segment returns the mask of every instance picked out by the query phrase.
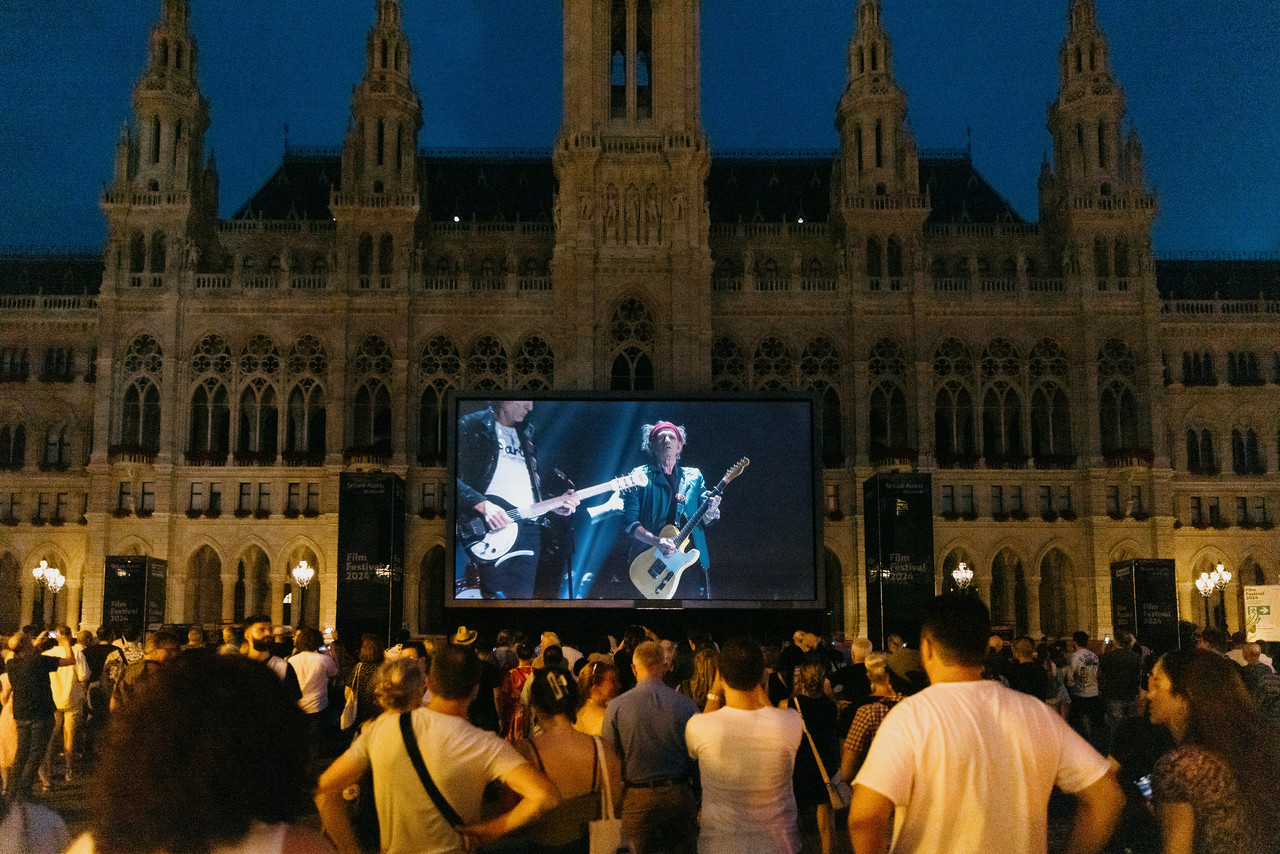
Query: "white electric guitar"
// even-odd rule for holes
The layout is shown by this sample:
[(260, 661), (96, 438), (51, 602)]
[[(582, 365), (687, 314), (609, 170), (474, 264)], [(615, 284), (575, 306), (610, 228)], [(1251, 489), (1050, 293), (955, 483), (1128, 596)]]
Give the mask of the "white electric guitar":
[[(513, 522), (501, 528), (490, 530), (484, 520), (478, 516), (458, 523), (457, 534), (460, 542), (477, 559), (488, 562), (496, 561), (512, 549), (519, 533), (519, 522), (534, 520), (565, 505), (565, 496), (550, 498), (519, 509), (499, 497), (488, 495), (485, 499), (502, 507)], [(631, 473), (592, 487), (574, 491), (572, 496), (580, 500), (587, 499), (606, 492), (619, 492), (636, 487), (642, 487), (648, 484), (648, 477), (642, 468)]]

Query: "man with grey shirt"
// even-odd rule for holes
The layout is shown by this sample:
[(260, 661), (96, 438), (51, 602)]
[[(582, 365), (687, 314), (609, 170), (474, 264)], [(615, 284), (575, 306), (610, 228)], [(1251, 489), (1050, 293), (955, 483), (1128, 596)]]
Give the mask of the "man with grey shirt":
[(647, 641), (636, 646), (631, 665), (637, 680), (636, 686), (608, 703), (601, 736), (621, 756), (625, 783), (622, 808), (623, 836), (632, 844), (635, 854), (696, 851), (698, 834), (697, 801), (691, 783), (693, 765), (686, 748), (685, 726), (697, 711), (693, 701), (670, 688), (662, 681), (666, 670), (662, 648), (656, 643)]

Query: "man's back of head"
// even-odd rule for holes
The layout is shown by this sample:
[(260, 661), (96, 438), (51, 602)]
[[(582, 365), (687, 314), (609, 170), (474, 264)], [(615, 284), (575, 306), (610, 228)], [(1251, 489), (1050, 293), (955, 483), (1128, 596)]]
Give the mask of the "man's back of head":
[(850, 645), (851, 657), (851, 662), (855, 664), (862, 663), (873, 650), (873, 645), (868, 638), (859, 637), (853, 640)]
[(457, 701), (466, 700), (479, 683), (481, 667), (479, 659), (472, 647), (453, 644), (445, 644), (438, 648), (432, 658), (430, 674), (430, 686), (433, 693), (443, 699)]
[(759, 685), (763, 677), (764, 667), (763, 650), (759, 643), (750, 637), (738, 636), (728, 640), (721, 647), (719, 661), (719, 671), (725, 683), (731, 688), (741, 691), (751, 691)]
[(1014, 659), (1020, 663), (1031, 663), (1034, 659), (1034, 646), (1030, 638), (1023, 636), (1015, 639), (1012, 645), (1012, 651)]
[(1087, 648), (1089, 643), (1089, 636), (1087, 632), (1081, 631), (1076, 631), (1072, 636), (1072, 640), (1078, 648)]
[(959, 593), (946, 593), (936, 597), (925, 607), (921, 628), (922, 636), (928, 637), (935, 647), (935, 652), (946, 664), (976, 667), (981, 667), (990, 635), (990, 621), (988, 609), (979, 598), (971, 594)]
[(632, 664), (639, 679), (655, 677), (661, 678), (664, 672), (664, 654), (659, 644), (651, 641), (644, 641), (636, 647), (632, 657)]

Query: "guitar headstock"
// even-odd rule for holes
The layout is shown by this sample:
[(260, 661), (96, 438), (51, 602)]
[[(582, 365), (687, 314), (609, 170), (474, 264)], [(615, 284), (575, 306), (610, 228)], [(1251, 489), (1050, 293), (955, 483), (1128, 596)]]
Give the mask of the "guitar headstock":
[(741, 474), (749, 464), (749, 458), (743, 457), (726, 472), (723, 478), (723, 482), (727, 484)]
[(634, 488), (647, 486), (649, 482), (647, 474), (643, 468), (640, 468), (627, 475), (619, 477), (616, 481), (618, 490), (626, 490)]

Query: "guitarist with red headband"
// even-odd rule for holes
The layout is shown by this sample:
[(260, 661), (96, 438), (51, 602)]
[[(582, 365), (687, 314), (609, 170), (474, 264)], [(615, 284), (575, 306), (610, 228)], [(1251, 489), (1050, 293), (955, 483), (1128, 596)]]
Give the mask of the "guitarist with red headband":
[[(632, 538), (631, 558), (656, 547), (663, 555), (672, 555), (678, 546), (670, 537), (659, 537), (665, 526), (680, 527), (697, 512), (708, 491), (702, 474), (698, 468), (680, 466), (678, 462), (687, 439), (685, 428), (667, 421), (642, 427), (641, 449), (650, 456), (651, 462), (641, 467), (647, 476), (648, 485), (627, 492), (624, 500), (623, 521), (625, 533)], [(712, 497), (705, 513), (691, 533), (692, 545), (700, 553), (698, 562), (683, 573), (674, 597), (686, 599), (710, 599), (711, 593), (708, 579), (709, 559), (704, 527), (720, 519), (720, 495)]]

